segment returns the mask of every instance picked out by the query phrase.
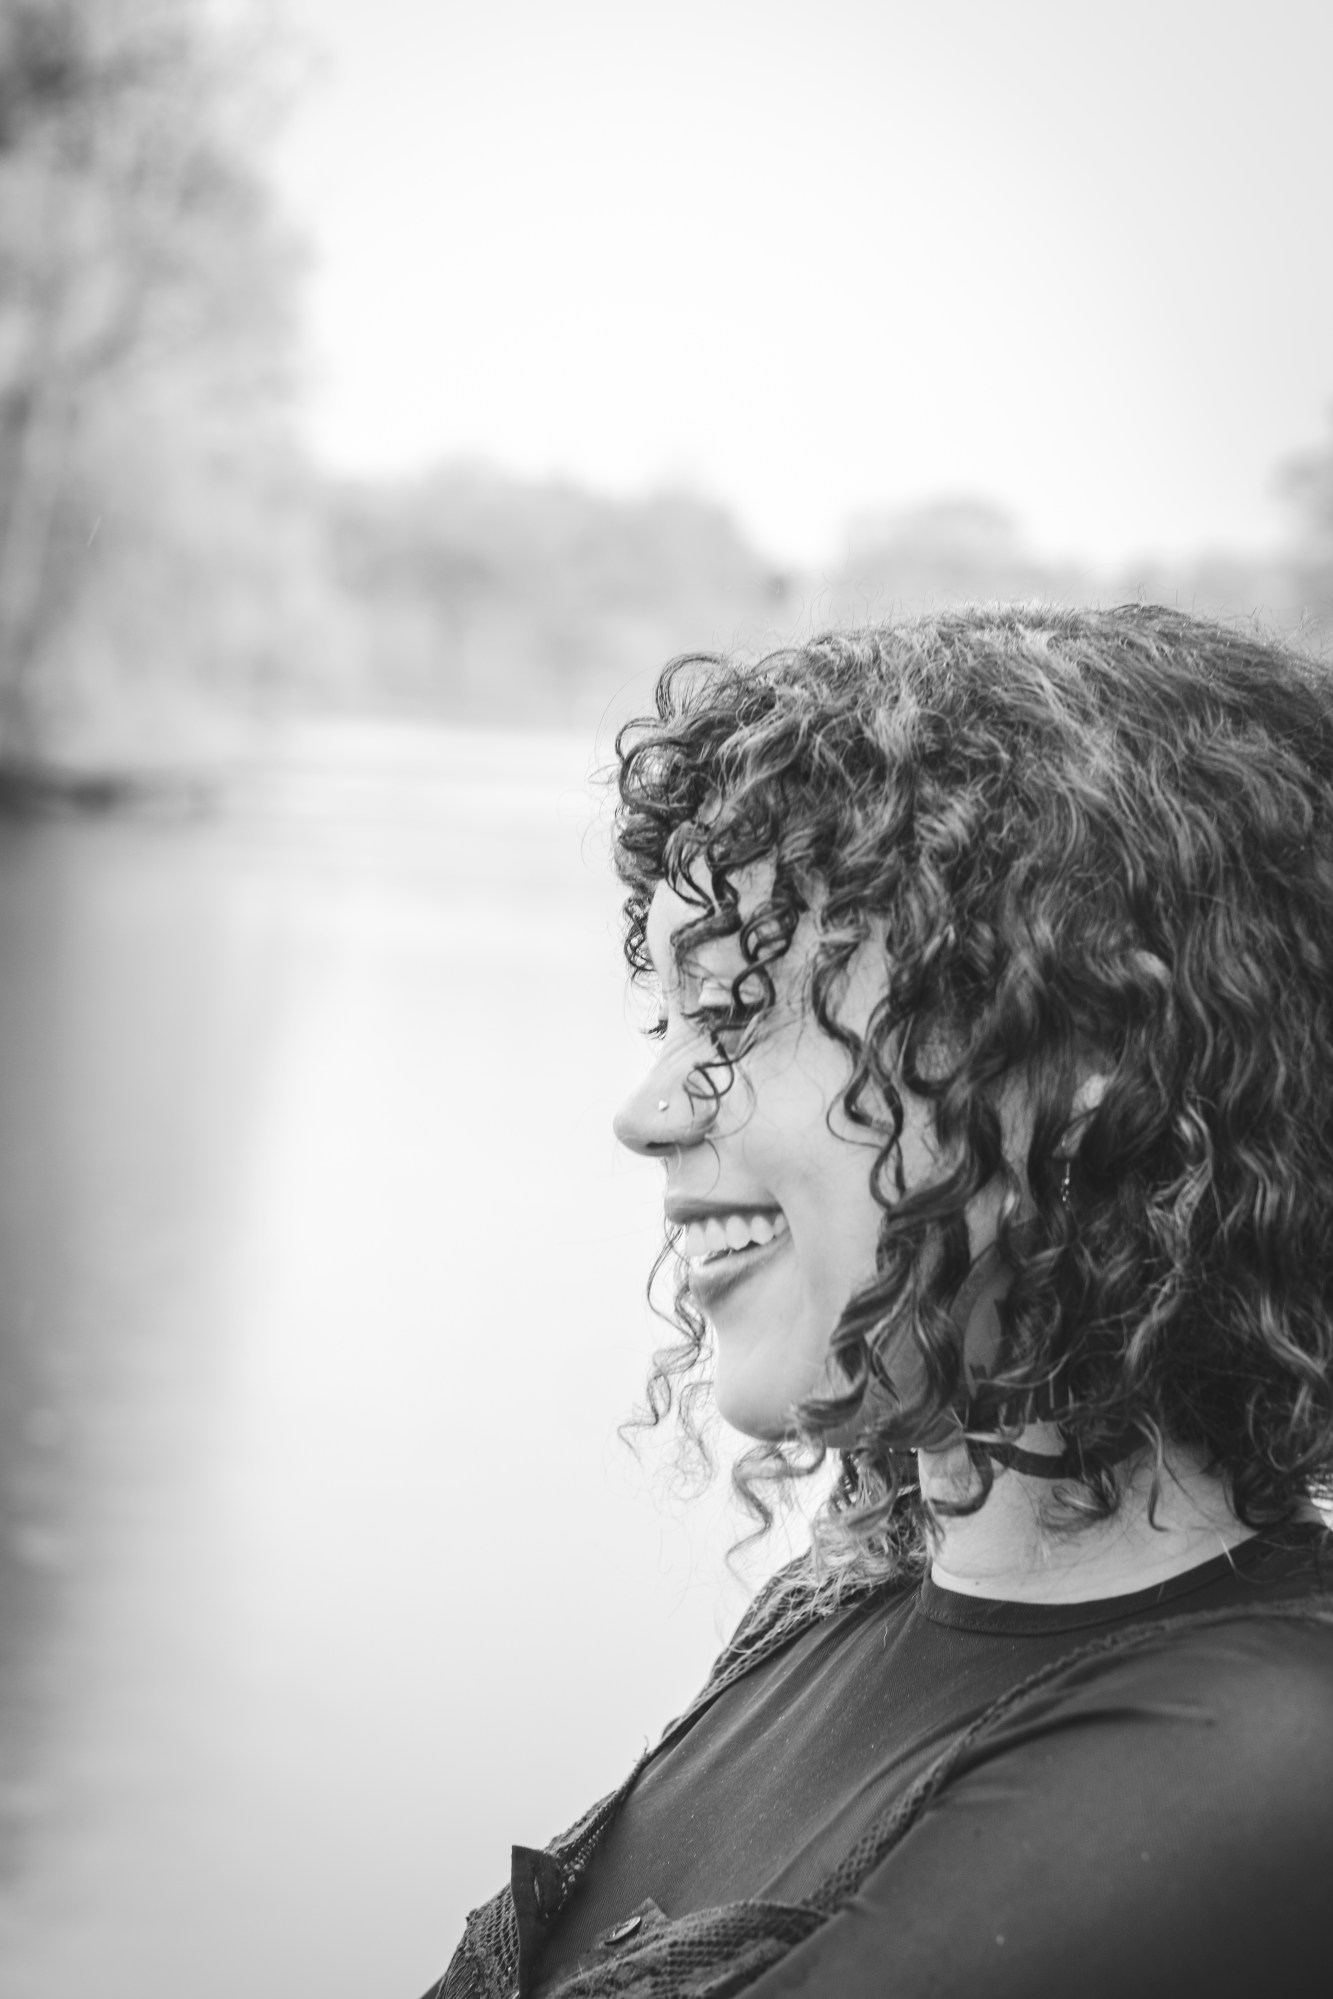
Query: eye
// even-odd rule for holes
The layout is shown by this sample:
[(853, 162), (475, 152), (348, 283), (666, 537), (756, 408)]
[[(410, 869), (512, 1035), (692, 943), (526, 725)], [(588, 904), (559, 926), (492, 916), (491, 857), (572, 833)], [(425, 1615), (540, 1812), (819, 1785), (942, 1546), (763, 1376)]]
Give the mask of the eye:
[[(739, 1013), (728, 1003), (718, 1003), (693, 1008), (682, 1012), (680, 1017), (685, 1024), (713, 1037), (745, 1024), (750, 1016), (748, 1012)], [(641, 1027), (640, 1031), (648, 1040), (659, 1041), (666, 1037), (670, 1024), (667, 1015), (662, 1016)]]
[[(752, 1001), (734, 999), (730, 982), (717, 978), (705, 978), (699, 982), (697, 1004), (682, 1008), (675, 1017), (681, 1027), (709, 1040), (720, 1055), (731, 1058), (741, 1052), (740, 1043), (757, 1018), (766, 1011), (766, 1000), (758, 996)], [(638, 1029), (650, 1041), (662, 1041), (670, 1034), (672, 1017), (658, 996), (658, 1015)]]
[(738, 1052), (739, 1044), (763, 1009), (758, 1005), (734, 1002), (729, 993), (723, 1000), (702, 1002), (686, 1012), (684, 1018), (713, 1042), (721, 1053)]

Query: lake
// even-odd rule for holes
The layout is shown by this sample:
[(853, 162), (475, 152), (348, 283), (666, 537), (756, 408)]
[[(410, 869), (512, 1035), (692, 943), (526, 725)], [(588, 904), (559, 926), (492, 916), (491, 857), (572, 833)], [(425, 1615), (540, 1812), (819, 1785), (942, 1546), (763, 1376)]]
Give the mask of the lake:
[(718, 1489), (692, 1507), (673, 1497), (660, 1449), (636, 1462), (615, 1434), (640, 1392), (656, 1331), (642, 1291), (660, 1233), (658, 1175), (615, 1146), (609, 1118), (648, 1057), (624, 994), (615, 887), (583, 740), (346, 723), (292, 730), (228, 784), (220, 808), (0, 823), (0, 1449), (0, 1985), (9, 1999), (287, 1999), (414, 1998), (447, 1961), (467, 1909), (506, 1879), (511, 1843), (540, 1844), (613, 1784), (692, 1692), (774, 1550), (739, 1584), (723, 1564), (739, 1526)]

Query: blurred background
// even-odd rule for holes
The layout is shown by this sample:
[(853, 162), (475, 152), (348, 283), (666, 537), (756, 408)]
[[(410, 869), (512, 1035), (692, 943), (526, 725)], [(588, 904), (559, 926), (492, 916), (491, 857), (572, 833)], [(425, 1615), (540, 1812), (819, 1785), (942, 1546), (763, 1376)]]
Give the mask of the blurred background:
[(285, 0), (0, 0), (0, 1987), (9, 1999), (415, 1995), (447, 1960), (466, 1909), (505, 1878), (511, 1842), (540, 1843), (612, 1784), (691, 1692), (781, 1539), (729, 1576), (725, 1492), (686, 1504), (658, 1444), (636, 1461), (618, 1440), (655, 1340), (642, 1285), (660, 1233), (655, 1175), (616, 1153), (608, 1120), (645, 1058), (622, 987), (601, 767), (668, 655), (693, 646), (761, 648), (821, 626), (975, 598), (1154, 599), (1279, 631), (1324, 654), (1333, 635), (1332, 13), (1317, 4), (1127, 0), (1115, 10), (1024, 0), (679, 0), (668, 10), (589, 0)]

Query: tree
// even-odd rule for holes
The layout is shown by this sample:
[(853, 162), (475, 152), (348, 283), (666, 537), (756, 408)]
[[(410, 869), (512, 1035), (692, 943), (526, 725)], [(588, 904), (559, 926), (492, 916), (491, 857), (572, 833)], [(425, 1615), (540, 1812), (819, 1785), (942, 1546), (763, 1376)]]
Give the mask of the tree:
[(1312, 450), (1287, 461), (1279, 475), (1280, 490), (1297, 514), (1309, 539), (1320, 544), (1328, 557), (1333, 558), (1333, 406), (1329, 412), (1329, 433), (1327, 439)]
[(40, 729), (39, 681), (52, 667), (90, 589), (103, 587), (117, 520), (144, 510), (140, 468), (200, 447), (210, 416), (241, 433), (270, 419), (280, 400), (292, 349), (293, 257), (254, 161), (262, 112), (242, 44), (227, 42), (196, 0), (0, 0), (0, 759), (30, 756)]
[(1333, 637), (1333, 407), (1329, 410), (1329, 430), (1323, 442), (1284, 464), (1278, 475), (1278, 488), (1297, 520), (1297, 542), (1289, 565), (1294, 593), (1299, 597), (1310, 637), (1326, 646)]

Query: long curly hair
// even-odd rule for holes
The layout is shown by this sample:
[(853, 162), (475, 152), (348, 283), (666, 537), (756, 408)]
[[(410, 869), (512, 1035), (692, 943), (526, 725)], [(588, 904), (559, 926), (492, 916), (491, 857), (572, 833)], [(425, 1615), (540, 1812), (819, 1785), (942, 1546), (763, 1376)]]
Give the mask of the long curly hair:
[[(741, 1038), (717, 1043), (696, 1087), (729, 1089), (773, 993), (771, 970), (807, 911), (818, 929), (807, 1005), (850, 1058), (844, 1113), (877, 1139), (869, 1187), (883, 1210), (876, 1273), (829, 1332), (841, 1391), (801, 1406), (786, 1440), (747, 1451), (732, 1474), (762, 1533), (786, 1487), (824, 1463), (832, 1434), (860, 1425), (815, 1525), (816, 1568), (838, 1588), (906, 1574), (923, 1563), (930, 1518), (915, 1482), (912, 1446), (952, 1417), (964, 1427), (983, 1503), (996, 1467), (1030, 1421), (1057, 1422), (1073, 1471), (1060, 1490), (1070, 1525), (1115, 1512), (1129, 1465), (1187, 1446), (1226, 1478), (1238, 1518), (1257, 1528), (1333, 1491), (1333, 685), (1317, 664), (1246, 633), (1137, 604), (1108, 610), (974, 609), (821, 636), (749, 664), (707, 653), (675, 659), (659, 677), (655, 713), (619, 731), (616, 869), (626, 888), (624, 953), (635, 981), (652, 979), (644, 932), (653, 889), (706, 863), (714, 900), (675, 940), (681, 955), (703, 938), (739, 934), (746, 969), (732, 989)], [(987, 1377), (970, 1379), (951, 1308), (969, 1272), (966, 1207), (998, 1178), (1003, 1192), (998, 1248), (1014, 1273)], [(644, 1420), (657, 1424), (675, 1407), (701, 1450), (710, 1342), (671, 1231), (653, 1274), (674, 1272), (673, 1341), (655, 1356)], [(836, 1017), (839, 974), (873, 937), (883, 937), (884, 998), (859, 1037)], [(905, 1191), (898, 1159), (904, 1089), (929, 1101), (941, 1163), (931, 1183)], [(1027, 1157), (1005, 1159), (997, 1098), (1017, 1080), (1032, 1111)], [(734, 877), (758, 861), (772, 867), (767, 899), (741, 924)], [(920, 1388), (908, 1396), (891, 1385), (883, 1357), (906, 1340), (919, 1355)], [(1090, 1055), (1110, 1078), (1095, 1110), (1080, 1117), (1074, 1091)]]

